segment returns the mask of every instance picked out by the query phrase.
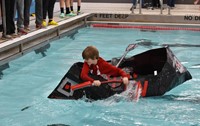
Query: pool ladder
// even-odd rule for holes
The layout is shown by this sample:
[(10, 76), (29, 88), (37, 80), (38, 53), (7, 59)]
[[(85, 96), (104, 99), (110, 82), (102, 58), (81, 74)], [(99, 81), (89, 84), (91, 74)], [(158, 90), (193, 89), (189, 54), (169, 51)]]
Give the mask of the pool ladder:
[[(136, 5), (132, 5), (131, 9), (132, 13), (133, 14), (134, 14), (134, 10), (137, 5), (138, 1), (139, 1), (139, 14), (142, 14), (142, 0), (138, 0), (136, 1)], [(160, 9), (160, 14), (163, 14), (163, 0), (159, 0), (161, 6)], [(166, 7), (168, 8), (168, 15), (171, 15), (171, 7), (170, 6)]]

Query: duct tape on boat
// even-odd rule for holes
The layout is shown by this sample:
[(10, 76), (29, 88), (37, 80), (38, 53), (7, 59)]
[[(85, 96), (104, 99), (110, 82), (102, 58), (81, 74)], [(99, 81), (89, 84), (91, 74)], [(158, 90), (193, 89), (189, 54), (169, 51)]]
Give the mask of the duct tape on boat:
[(178, 59), (174, 56), (173, 62), (173, 66), (181, 73), (185, 72), (185, 69)]
[(157, 71), (155, 69), (154, 74), (154, 76), (157, 76)]
[(68, 91), (64, 90), (64, 87), (68, 81), (70, 83), (69, 79), (65, 78), (57, 89), (57, 91), (68, 97), (73, 95), (73, 91), (71, 89), (70, 92), (66, 92)]

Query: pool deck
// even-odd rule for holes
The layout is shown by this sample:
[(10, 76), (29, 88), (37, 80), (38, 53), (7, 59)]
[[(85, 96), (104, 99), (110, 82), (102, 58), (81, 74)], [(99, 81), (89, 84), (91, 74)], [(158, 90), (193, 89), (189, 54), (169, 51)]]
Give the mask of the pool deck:
[[(127, 3), (91, 3), (87, 3), (83, 2), (82, 4), (81, 11), (84, 13), (109, 13), (114, 14), (112, 13), (123, 14), (129, 14), (133, 13), (130, 10), (131, 4)], [(195, 15), (200, 16), (200, 12), (199, 5), (176, 5), (176, 7), (170, 11), (170, 15)], [(60, 8), (59, 2), (56, 2), (54, 10), (54, 17), (55, 21), (59, 22), (59, 23), (65, 20), (69, 19), (69, 17), (63, 18), (64, 19), (59, 18)], [(160, 9), (153, 9), (155, 10), (147, 9), (142, 9), (142, 10), (141, 14), (146, 15), (160, 15), (161, 12)], [(34, 32), (36, 31), (35, 26), (35, 17), (31, 17), (31, 20), (30, 25), (31, 31), (29, 32)], [(162, 12), (163, 15), (169, 16), (168, 14), (168, 10), (165, 4), (164, 7), (165, 8)], [(138, 8), (134, 10), (134, 13), (135, 15), (139, 14), (139, 7), (136, 7)], [(10, 40), (6, 40), (0, 39), (0, 43), (0, 44)], [(74, 10), (76, 10), (76, 1), (74, 4)], [(0, 33), (0, 38), (1, 38), (2, 33), (1, 35)], [(200, 21), (199, 22), (200, 24)]]
[[(80, 19), (81, 17), (83, 21), (85, 17), (94, 14), (92, 13), (99, 14), (123, 14), (135, 16), (143, 17), (147, 16), (151, 17), (157, 15), (161, 16), (161, 10), (159, 9), (153, 9), (155, 10), (149, 9), (142, 9), (141, 14), (139, 9), (138, 8), (134, 10), (133, 14), (130, 10), (132, 4), (124, 3), (126, 4), (118, 3), (87, 3), (83, 2), (81, 8), (81, 12), (83, 13), (79, 15), (74, 17), (59, 18), (60, 11), (60, 7), (59, 2), (56, 2), (54, 10), (54, 20), (58, 22), (59, 26), (49, 26), (46, 28), (41, 29), (37, 30), (35, 28), (35, 17), (31, 17), (30, 27), (31, 31), (26, 35), (21, 36), (14, 39), (7, 40), (5, 39), (0, 39), (0, 61), (5, 57), (11, 57), (5, 55), (5, 54), (10, 51), (5, 51), (7, 50), (9, 46), (10, 50), (12, 47), (12, 52), (14, 51), (19, 52), (17, 51), (23, 52), (19, 55), (24, 55), (22, 54), (26, 52), (21, 51), (24, 46), (28, 46), (26, 47), (27, 49), (31, 46), (24, 42), (32, 41), (34, 39), (40, 39), (40, 41), (48, 41), (48, 39), (52, 39), (52, 37), (57, 36), (54, 34), (60, 34), (61, 29), (67, 26), (63, 24), (69, 23), (69, 28), (70, 26), (70, 22), (72, 22), (76, 23), (75, 19), (76, 20)], [(195, 16), (198, 20), (194, 22), (191, 22), (191, 25), (200, 26), (200, 12), (199, 5), (176, 5), (176, 7), (170, 11), (170, 16), (166, 5), (164, 5), (164, 9), (162, 12), (163, 19), (164, 18), (168, 19), (171, 15), (171, 19), (174, 16), (182, 16), (182, 18), (185, 16), (191, 16), (189, 17)], [(74, 6), (74, 10), (76, 10), (77, 4), (75, 1)], [(7, 61), (0, 63), (1, 66), (4, 63), (9, 62)], [(17, 44), (19, 47), (15, 49), (14, 48)], [(61, 31), (65, 33), (66, 30)], [(1, 32), (0, 36), (0, 38), (2, 34)], [(2, 53), (4, 51), (4, 56)], [(13, 58), (9, 58), (9, 60), (11, 59)], [(178, 21), (177, 24), (179, 23)]]

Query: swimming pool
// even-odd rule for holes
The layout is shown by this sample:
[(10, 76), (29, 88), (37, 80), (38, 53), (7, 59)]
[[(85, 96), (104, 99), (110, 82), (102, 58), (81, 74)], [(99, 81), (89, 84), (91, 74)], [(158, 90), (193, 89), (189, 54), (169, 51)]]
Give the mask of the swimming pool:
[[(47, 97), (57, 85), (67, 71), (74, 62), (82, 61), (81, 53), (84, 48), (89, 45), (95, 45), (100, 51), (100, 55), (108, 60), (112, 58), (121, 56), (128, 44), (138, 42), (137, 39), (147, 39), (160, 44), (172, 44), (176, 43), (189, 44), (199, 44), (199, 32), (179, 30), (175, 31), (143, 31), (132, 29), (122, 29), (94, 28), (89, 27), (80, 29), (72, 35), (64, 37), (51, 43), (47, 50), (41, 53), (32, 52), (9, 63), (10, 68), (3, 71), (3, 75), (0, 81), (0, 124), (4, 126), (44, 126), (52, 124), (63, 124), (73, 126), (131, 126), (135, 125), (140, 126), (167, 126), (171, 125), (184, 126), (196, 126), (200, 125), (200, 112), (199, 108), (200, 102), (200, 80), (199, 78), (200, 52), (198, 47), (171, 47), (171, 49), (178, 58), (188, 69), (194, 78), (177, 87), (161, 97), (157, 97), (141, 98), (138, 103), (127, 101), (125, 98), (117, 101), (111, 98), (93, 102), (86, 102), (83, 100), (72, 101), (74, 100), (56, 100), (48, 99)], [(139, 46), (128, 54), (128, 56), (134, 55), (150, 49), (159, 47), (160, 46)]]

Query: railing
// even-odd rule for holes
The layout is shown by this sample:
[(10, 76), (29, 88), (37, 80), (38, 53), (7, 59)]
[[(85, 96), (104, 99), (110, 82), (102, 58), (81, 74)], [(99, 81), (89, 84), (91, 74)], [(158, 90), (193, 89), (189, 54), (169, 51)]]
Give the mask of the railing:
[[(136, 5), (134, 5), (133, 5), (131, 9), (133, 15), (135, 12), (136, 11), (134, 11), (136, 6), (137, 6), (138, 1), (139, 1), (139, 14), (142, 14), (142, 0), (138, 0), (136, 1)], [(164, 8), (163, 4), (163, 0), (159, 0), (160, 4), (160, 14), (163, 14), (163, 10)], [(171, 9), (168, 5), (167, 10), (168, 8), (168, 15), (172, 14), (171, 13)]]

